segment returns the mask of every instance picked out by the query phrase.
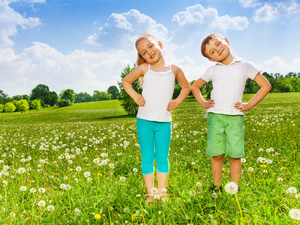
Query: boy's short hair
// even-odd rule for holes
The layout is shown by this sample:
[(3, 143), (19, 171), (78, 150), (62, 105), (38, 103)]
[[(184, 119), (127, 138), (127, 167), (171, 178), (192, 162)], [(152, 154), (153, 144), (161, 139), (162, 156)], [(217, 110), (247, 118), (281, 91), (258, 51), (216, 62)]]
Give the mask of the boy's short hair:
[(217, 33), (212, 33), (214, 34), (211, 34), (204, 38), (201, 45), (201, 52), (203, 56), (209, 59), (211, 58), (206, 54), (206, 47), (213, 38), (217, 38), (226, 39), (223, 36)]

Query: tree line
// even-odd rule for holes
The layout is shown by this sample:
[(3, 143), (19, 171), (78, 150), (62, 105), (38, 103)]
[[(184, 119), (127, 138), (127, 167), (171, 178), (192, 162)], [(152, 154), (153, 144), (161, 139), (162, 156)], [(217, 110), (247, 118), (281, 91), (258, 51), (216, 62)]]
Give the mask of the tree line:
[(59, 95), (55, 92), (50, 90), (48, 86), (43, 84), (39, 84), (32, 90), (30, 95), (17, 95), (10, 97), (1, 90), (0, 91), (0, 112), (5, 112), (9, 113), (17, 111), (18, 112), (25, 112), (30, 109), (38, 110), (44, 107), (53, 106), (57, 106), (61, 107), (73, 105), (71, 104), (75, 103), (97, 101), (110, 100), (117, 99), (119, 90), (116, 86), (110, 86), (107, 91), (101, 91), (95, 90), (92, 95), (85, 92), (75, 93), (74, 90), (70, 89), (63, 90)]

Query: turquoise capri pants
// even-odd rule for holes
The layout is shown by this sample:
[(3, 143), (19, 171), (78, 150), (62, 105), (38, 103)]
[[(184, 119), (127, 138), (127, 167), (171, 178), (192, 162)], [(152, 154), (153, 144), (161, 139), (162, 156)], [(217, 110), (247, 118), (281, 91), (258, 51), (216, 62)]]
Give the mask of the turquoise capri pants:
[(171, 137), (171, 122), (162, 122), (150, 121), (138, 118), (137, 119), (137, 131), (138, 139), (140, 147), (142, 159), (142, 171), (143, 175), (146, 175), (154, 173), (154, 158), (156, 161), (157, 171), (161, 173), (169, 173), (169, 157), (168, 157), (170, 145)]

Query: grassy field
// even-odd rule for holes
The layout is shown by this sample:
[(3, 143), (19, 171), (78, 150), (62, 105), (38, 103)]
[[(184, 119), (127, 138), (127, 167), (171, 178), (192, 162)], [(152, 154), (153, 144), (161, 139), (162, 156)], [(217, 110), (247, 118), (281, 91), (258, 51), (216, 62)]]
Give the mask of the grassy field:
[[(205, 111), (190, 97), (173, 113), (173, 126), (170, 153), (170, 176), (168, 188), (169, 201), (163, 204), (160, 200), (147, 207), (143, 196), (146, 192), (142, 178), (140, 153), (136, 133), (136, 118), (126, 115), (118, 101), (83, 103), (64, 108), (53, 107), (24, 113), (0, 114), (0, 212), (0, 224), (281, 224), (300, 224), (289, 215), (290, 209), (300, 209), (300, 195), (295, 193), (299, 188), (300, 172), (299, 174), (300, 93), (275, 94), (271, 93), (255, 108), (245, 114), (245, 154), (240, 193), (235, 195), (224, 193), (216, 198), (212, 198), (208, 188), (212, 185), (211, 160), (205, 153), (207, 132), (206, 127)], [(225, 160), (223, 171), (223, 185), (230, 182), (229, 163)], [(245, 102), (254, 95), (244, 95)]]

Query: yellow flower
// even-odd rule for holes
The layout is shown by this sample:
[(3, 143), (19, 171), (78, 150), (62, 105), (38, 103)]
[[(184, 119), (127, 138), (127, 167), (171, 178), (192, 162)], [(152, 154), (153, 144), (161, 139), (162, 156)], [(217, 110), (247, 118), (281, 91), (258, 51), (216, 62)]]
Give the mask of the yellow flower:
[(100, 173), (96, 174), (99, 176), (102, 176), (102, 174)]
[(136, 214), (132, 214), (131, 217), (132, 221), (134, 221), (134, 220), (137, 215)]
[(266, 168), (268, 166), (266, 165), (260, 165), (260, 167), (262, 167)]
[(281, 167), (281, 169), (286, 169), (286, 167)]
[(96, 220), (100, 219), (101, 217), (101, 215), (99, 214), (95, 214), (94, 217)]

